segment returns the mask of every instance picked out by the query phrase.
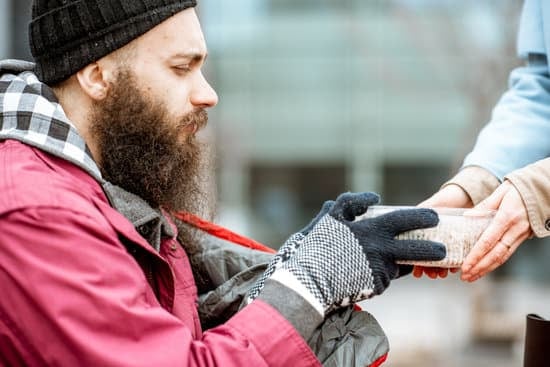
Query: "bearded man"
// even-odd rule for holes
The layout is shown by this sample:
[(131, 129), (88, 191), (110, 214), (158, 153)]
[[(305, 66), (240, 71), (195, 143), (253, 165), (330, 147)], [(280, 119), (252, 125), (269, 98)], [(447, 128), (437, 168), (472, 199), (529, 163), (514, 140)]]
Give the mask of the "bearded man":
[[(342, 194), (335, 202), (329, 201), (306, 228), (291, 236), (276, 256), (230, 245), (204, 244), (172, 215), (177, 211), (208, 213), (213, 201), (204, 178), (207, 162), (195, 134), (207, 124), (207, 109), (217, 104), (217, 96), (200, 71), (208, 53), (194, 8), (196, 0), (35, 0), (29, 34), (34, 63), (11, 60), (0, 62), (0, 283), (0, 364), (14, 366), (294, 366), (381, 364), (388, 346), (374, 319), (349, 311), (356, 302), (382, 293), (395, 278), (409, 273), (413, 268), (396, 264), (396, 260), (438, 260), (446, 256), (443, 245), (424, 241), (396, 241), (398, 232), (436, 225), (438, 218), (432, 210), (422, 209), (395, 212), (378, 219), (353, 220), (379, 199), (374, 193)], [(355, 353), (336, 349), (347, 332), (355, 334), (348, 344)], [(329, 334), (321, 331), (330, 323), (340, 323)], [(353, 346), (363, 331), (367, 334), (359, 348)]]

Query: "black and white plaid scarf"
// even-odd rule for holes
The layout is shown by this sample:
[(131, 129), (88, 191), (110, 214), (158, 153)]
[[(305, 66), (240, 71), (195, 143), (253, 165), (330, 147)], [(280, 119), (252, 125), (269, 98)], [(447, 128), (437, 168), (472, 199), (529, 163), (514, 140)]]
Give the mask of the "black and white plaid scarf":
[(67, 117), (52, 90), (46, 85), (39, 81), (33, 72), (34, 64), (29, 62), (14, 60), (2, 60), (0, 64), (0, 140), (9, 139), (14, 139), (36, 147), (73, 163), (82, 168), (99, 182), (104, 183), (100, 171), (84, 141)]

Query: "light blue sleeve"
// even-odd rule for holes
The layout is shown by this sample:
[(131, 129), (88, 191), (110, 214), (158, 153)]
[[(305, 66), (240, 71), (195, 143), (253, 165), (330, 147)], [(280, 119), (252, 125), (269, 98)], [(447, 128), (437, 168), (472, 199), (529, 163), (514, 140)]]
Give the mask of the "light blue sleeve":
[(518, 54), (521, 58), (526, 59), (528, 54), (547, 54), (547, 43), (545, 39), (544, 23), (543, 20), (546, 20), (546, 27), (550, 26), (550, 22), (546, 18), (549, 9), (547, 5), (540, 2), (548, 0), (525, 0), (523, 6), (518, 34), (517, 44)]
[(513, 70), (509, 79), (509, 89), (501, 98), (493, 111), (491, 120), (481, 131), (472, 152), (467, 155), (462, 166), (478, 165), (488, 170), (501, 180), (507, 174), (514, 170), (536, 161), (550, 156), (550, 78), (546, 53), (544, 30), (544, 22), (550, 27), (550, 18), (543, 17), (540, 0), (526, 0), (523, 10), (518, 41), (518, 53), (529, 61), (526, 66)]
[(510, 89), (503, 95), (493, 111), (491, 120), (480, 132), (472, 152), (467, 155), (462, 166), (476, 165), (485, 168), (501, 180), (505, 175), (514, 170), (536, 161), (550, 156), (550, 80), (547, 63), (536, 64), (531, 64), (525, 67), (515, 69), (510, 75)]

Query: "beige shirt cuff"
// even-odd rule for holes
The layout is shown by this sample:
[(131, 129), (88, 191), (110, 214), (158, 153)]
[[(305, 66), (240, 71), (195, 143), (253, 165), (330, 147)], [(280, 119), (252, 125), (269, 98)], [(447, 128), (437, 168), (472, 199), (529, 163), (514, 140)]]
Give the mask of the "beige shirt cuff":
[(500, 184), (499, 180), (491, 173), (482, 167), (476, 166), (466, 166), (457, 173), (453, 178), (442, 185), (442, 187), (453, 184), (460, 186), (469, 196), (475, 206), (476, 205), (491, 194)]
[(504, 178), (513, 184), (520, 194), (526, 208), (531, 227), (536, 237), (545, 237), (550, 236), (550, 157), (526, 166), (511, 173)]

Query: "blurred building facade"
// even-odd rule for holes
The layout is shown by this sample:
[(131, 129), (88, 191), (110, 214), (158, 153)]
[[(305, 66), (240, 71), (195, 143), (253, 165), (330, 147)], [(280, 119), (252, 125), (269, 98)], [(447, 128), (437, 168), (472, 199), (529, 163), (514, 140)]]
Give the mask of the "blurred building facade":
[[(429, 196), (458, 169), (465, 154), (472, 148), (477, 132), (490, 118), (490, 110), (506, 87), (508, 71), (518, 63), (515, 54), (515, 40), (521, 0), (338, 0), (199, 0), (199, 11), (210, 52), (205, 72), (220, 97), (220, 103), (211, 113), (207, 136), (212, 137), (218, 162), (217, 178), (220, 203), (218, 221), (275, 248), (316, 214), (322, 203), (344, 191), (375, 191), (381, 194), (384, 204), (413, 205)], [(544, 312), (536, 308), (547, 298), (535, 287), (550, 280), (550, 242), (536, 239), (521, 247), (508, 263), (475, 288), (453, 280), (428, 286), (426, 280), (401, 282), (387, 295), (368, 304), (386, 328), (396, 350), (412, 350), (410, 363), (408, 354), (397, 355), (390, 366), (518, 365), (517, 343), (524, 312)], [(30, 58), (26, 38), (31, 0), (0, 0), (0, 58)], [(512, 344), (494, 354), (498, 364), (487, 364), (479, 349), (465, 349), (469, 342), (500, 341)], [(406, 320), (408, 312), (397, 305), (419, 310), (414, 320)], [(461, 354), (451, 361), (446, 354), (433, 354), (437, 349)], [(514, 299), (520, 293), (525, 299)]]

